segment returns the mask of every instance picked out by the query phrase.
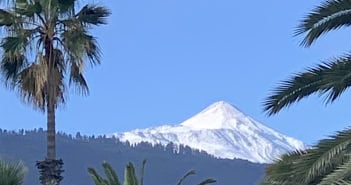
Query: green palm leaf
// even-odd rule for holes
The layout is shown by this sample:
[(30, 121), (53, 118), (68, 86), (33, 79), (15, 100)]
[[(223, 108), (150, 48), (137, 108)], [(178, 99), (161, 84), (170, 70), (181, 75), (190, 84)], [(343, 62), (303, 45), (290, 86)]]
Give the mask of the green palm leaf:
[(299, 171), (299, 173), (298, 174), (295, 170), (295, 166), (300, 163), (301, 163), (301, 158), (307, 153), (304, 151), (296, 151), (285, 154), (278, 160), (274, 162), (276, 163), (271, 164), (266, 170), (266, 175), (263, 183), (260, 184), (264, 185), (262, 184), (281, 185), (291, 185), (298, 184), (302, 185), (304, 184), (305, 176), (305, 172)]
[(319, 93), (319, 95), (327, 94), (327, 102), (332, 102), (336, 100), (351, 84), (351, 55), (347, 55), (345, 56), (334, 59), (330, 62), (321, 64), (314, 68), (307, 69), (307, 71), (298, 74), (292, 77), (288, 80), (281, 82), (278, 88), (273, 91), (273, 95), (269, 96), (264, 103), (264, 110), (268, 112), (269, 116), (275, 114), (281, 110), (282, 108), (287, 107), (293, 103), (298, 101), (315, 93)]
[(147, 161), (145, 158), (142, 162), (142, 165), (140, 179), (140, 185), (144, 185), (144, 181), (145, 171), (145, 166)]
[(109, 185), (121, 185), (118, 177), (116, 173), (111, 166), (111, 165), (106, 162), (105, 163), (104, 161), (103, 166), (107, 179)]
[(216, 180), (210, 178), (208, 179), (207, 179), (199, 183), (198, 185), (205, 185), (217, 182)]
[(16, 21), (17, 17), (10, 13), (10, 12), (3, 9), (0, 9), (0, 27), (5, 26), (9, 26), (13, 25)]
[(62, 33), (62, 41), (60, 42), (66, 50), (70, 61), (77, 64), (78, 66), (83, 64), (81, 59), (88, 59), (93, 65), (100, 64), (100, 50), (94, 37), (86, 33), (86, 32), (87, 31), (82, 28), (72, 28)]
[[(351, 160), (349, 156), (348, 159), (344, 164), (343, 164), (337, 167), (338, 168), (331, 173), (330, 173), (324, 178), (322, 180), (319, 184), (320, 185), (329, 185), (334, 183), (335, 184), (341, 184), (340, 179), (344, 181), (344, 180), (350, 179), (351, 175)], [(344, 183), (346, 182), (342, 182)], [(335, 183), (336, 182), (338, 183)]]
[(109, 185), (107, 181), (106, 183), (106, 180), (101, 177), (96, 171), (96, 170), (92, 168), (88, 168), (88, 172), (92, 178), (95, 184), (98, 185)]
[(327, 185), (340, 183), (340, 179), (346, 181), (351, 179), (351, 159), (349, 154), (351, 147), (351, 129), (346, 129), (348, 130), (341, 131), (327, 139), (322, 140), (312, 148), (302, 152), (296, 152), (284, 155), (277, 161), (267, 168), (266, 173), (265, 180), (261, 183), (262, 185), (266, 184), (275, 185), (273, 184), (290, 185), (298, 184), (301, 185)]
[(15, 37), (13, 36), (5, 37), (2, 41), (0, 47), (2, 47), (5, 53), (11, 54), (14, 53), (18, 52), (23, 51), (25, 50), (28, 44), (28, 39), (25, 37), (21, 35), (19, 35)]
[(177, 183), (177, 185), (181, 185), (185, 179), (187, 179), (189, 176), (194, 175), (196, 174), (195, 170), (191, 170), (188, 172), (181, 178), (179, 180)]
[(345, 151), (350, 148), (351, 142), (351, 130), (346, 130), (344, 131), (338, 132), (338, 134), (334, 136), (331, 136), (331, 138), (322, 140), (317, 144), (315, 148), (308, 150), (308, 152), (302, 159), (302, 161), (298, 167), (298, 169), (305, 172), (307, 169), (306, 177), (305, 181), (308, 182), (315, 181), (316, 178), (327, 175), (333, 171), (337, 169), (337, 167), (343, 164), (349, 157), (345, 155)]
[(351, 0), (327, 0), (317, 7), (303, 19), (301, 23), (296, 30), (296, 34), (306, 33), (305, 39), (302, 41), (302, 45), (309, 46), (315, 41), (323, 34), (328, 32), (332, 30), (338, 29), (342, 27), (351, 25)]
[(69, 80), (70, 84), (74, 83), (77, 91), (81, 93), (81, 94), (88, 95), (89, 93), (89, 88), (85, 79), (83, 75), (83, 69), (80, 67), (75, 64), (77, 63), (71, 63), (70, 76)]
[(134, 165), (130, 162), (129, 162), (126, 167), (125, 169), (124, 184), (122, 185), (137, 185), (139, 184), (138, 181), (135, 170)]
[(0, 184), (3, 185), (22, 185), (24, 180), (24, 178), (26, 171), (24, 166), (22, 162), (14, 163), (9, 162), (1, 160), (0, 161)]
[(333, 183), (332, 185), (351, 185), (351, 181), (339, 180), (338, 181)]
[(29, 18), (34, 18), (34, 16), (40, 14), (42, 11), (42, 7), (40, 3), (39, 2), (29, 3), (25, 2), (27, 3), (20, 2), (22, 3), (18, 3), (15, 5), (19, 5), (15, 8), (16, 13), (19, 13), (17, 14), (25, 16)]
[(17, 82), (17, 78), (19, 73), (25, 68), (26, 68), (28, 64), (27, 60), (24, 55), (19, 53), (20, 52), (16, 52), (12, 54), (6, 53), (3, 54), (1, 61), (0, 69), (2, 74), (3, 74), (4, 80), (6, 85), (11, 88), (14, 88)]
[(76, 17), (79, 22), (83, 24), (90, 24), (95, 25), (106, 24), (106, 19), (110, 13), (110, 12), (108, 9), (94, 5), (87, 5), (83, 7), (80, 12), (77, 13)]

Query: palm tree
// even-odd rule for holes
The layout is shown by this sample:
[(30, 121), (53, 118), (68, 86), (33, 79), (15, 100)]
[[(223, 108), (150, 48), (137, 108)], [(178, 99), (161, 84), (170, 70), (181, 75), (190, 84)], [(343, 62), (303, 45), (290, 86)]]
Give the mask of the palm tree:
[(17, 91), (24, 102), (31, 104), (35, 108), (47, 114), (47, 156), (46, 160), (38, 164), (38, 168), (45, 172), (49, 173), (50, 178), (43, 177), (42, 181), (43, 185), (47, 181), (53, 181), (53, 178), (59, 174), (55, 173), (55, 167), (62, 165), (62, 161), (56, 159), (55, 132), (55, 111), (57, 107), (65, 103), (65, 99), (68, 85), (73, 85), (80, 94), (87, 95), (89, 92), (88, 86), (83, 74), (85, 68), (88, 62), (93, 66), (100, 63), (100, 52), (96, 38), (89, 34), (89, 29), (93, 26), (98, 26), (106, 23), (106, 19), (110, 14), (109, 10), (105, 7), (89, 4), (84, 6), (78, 11), (76, 11), (78, 0), (9, 0), (7, 1), (0, 1), (6, 7), (0, 9), (0, 25), (3, 36), (0, 43), (0, 47), (2, 51), (0, 70), (7, 87)]
[[(276, 114), (282, 109), (310, 95), (314, 94), (327, 95), (327, 103), (335, 101), (351, 84), (351, 53), (326, 61), (319, 65), (310, 68), (303, 72), (296, 74), (289, 79), (280, 83), (279, 87), (274, 90), (272, 95), (268, 97), (264, 103), (264, 110), (270, 115)], [(351, 25), (351, 0), (326, 0), (309, 13), (302, 21), (296, 31), (296, 35), (305, 34), (304, 38), (301, 45), (308, 47), (312, 45), (319, 38), (324, 34), (337, 29)]]
[[(106, 176), (106, 178), (104, 178), (98, 174), (96, 170), (93, 168), (88, 168), (88, 171), (93, 180), (96, 185), (122, 185), (119, 179), (117, 174), (110, 164), (104, 161), (102, 165)], [(143, 160), (142, 164), (141, 173), (140, 179), (138, 179), (134, 165), (130, 162), (126, 165), (125, 170), (124, 177), (124, 181), (123, 185), (143, 185), (144, 183), (144, 171), (146, 163), (146, 160)], [(193, 174), (194, 176), (196, 171), (192, 170), (188, 172), (178, 181), (177, 185), (181, 185), (183, 181)], [(196, 185), (207, 185), (216, 182), (216, 181), (210, 178), (204, 180), (198, 184)]]
[(14, 163), (2, 160), (0, 160), (0, 184), (3, 185), (22, 185), (23, 183), (24, 177), (26, 172), (25, 167), (22, 162), (20, 162)]

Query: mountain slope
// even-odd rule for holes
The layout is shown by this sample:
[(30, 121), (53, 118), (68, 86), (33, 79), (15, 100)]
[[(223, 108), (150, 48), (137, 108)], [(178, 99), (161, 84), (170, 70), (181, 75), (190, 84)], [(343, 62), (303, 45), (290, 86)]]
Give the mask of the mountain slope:
[[(145, 171), (145, 185), (174, 185), (185, 173), (191, 169), (195, 169), (197, 174), (188, 178), (183, 184), (186, 185), (194, 185), (202, 180), (211, 177), (218, 181), (212, 185), (257, 185), (264, 176), (265, 164), (257, 164), (246, 161), (240, 160), (216, 159), (206, 154), (193, 150), (188, 147), (181, 148), (181, 154), (174, 153), (171, 147), (163, 147), (159, 145), (152, 145), (145, 143), (131, 146), (126, 143), (123, 143), (113, 138), (106, 138), (102, 136), (85, 136), (73, 137), (64, 133), (57, 133), (57, 157), (63, 159), (64, 163), (64, 178), (61, 185), (94, 185), (93, 181), (88, 174), (87, 168), (92, 167), (96, 169), (102, 174), (104, 173), (101, 165), (103, 161), (109, 162), (117, 172), (123, 183), (124, 166), (130, 161), (136, 165), (137, 173), (139, 177), (142, 160), (147, 159)], [(26, 131), (23, 133), (17, 133), (10, 131), (2, 131), (0, 128), (0, 159), (13, 160), (22, 160), (28, 169), (24, 185), (39, 185), (39, 174), (35, 164), (37, 160), (41, 160), (45, 157), (46, 139), (46, 132), (42, 131)]]
[(195, 149), (203, 150), (212, 155), (219, 158), (230, 159), (237, 158), (259, 163), (270, 163), (284, 152), (306, 148), (302, 142), (291, 137), (286, 136), (256, 121), (243, 113), (233, 106), (225, 102), (221, 101), (215, 103), (191, 118), (178, 125), (166, 125), (153, 128), (139, 129), (128, 132), (113, 134), (122, 141), (128, 141), (133, 144), (142, 142), (142, 141), (154, 144), (160, 143), (165, 145), (171, 142), (175, 144), (183, 144)]

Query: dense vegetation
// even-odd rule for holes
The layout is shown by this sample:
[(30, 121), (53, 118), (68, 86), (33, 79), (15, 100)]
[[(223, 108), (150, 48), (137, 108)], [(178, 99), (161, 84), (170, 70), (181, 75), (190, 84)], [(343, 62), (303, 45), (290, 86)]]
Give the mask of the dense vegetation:
[[(142, 143), (137, 145), (121, 142), (114, 138), (108, 138), (104, 136), (86, 136), (79, 133), (71, 135), (60, 132), (57, 135), (58, 156), (64, 160), (65, 162), (62, 184), (67, 185), (75, 184), (94, 185), (87, 171), (88, 167), (94, 167), (100, 173), (104, 172), (100, 166), (103, 161), (108, 161), (115, 169), (118, 174), (123, 173), (125, 165), (132, 161), (136, 164), (136, 168), (139, 174), (140, 165), (144, 159), (148, 160), (147, 170), (145, 172), (145, 185), (150, 184), (160, 185), (167, 184), (175, 184), (184, 173), (190, 169), (194, 169), (198, 172), (196, 176), (188, 179), (183, 185), (193, 185), (209, 177), (218, 180), (215, 184), (226, 185), (232, 185), (234, 180), (236, 184), (255, 185), (262, 179), (266, 165), (252, 163), (242, 160), (231, 160), (217, 159), (203, 152), (197, 150), (193, 150), (186, 146), (180, 146), (179, 150), (175, 150), (175, 146), (172, 144), (165, 146)], [(25, 164), (29, 169), (23, 185), (28, 185), (39, 184), (38, 179), (39, 175), (34, 165), (38, 158), (45, 154), (45, 130), (39, 129), (30, 131), (22, 130), (16, 132), (3, 130), (0, 129), (0, 158), (11, 160), (23, 160)], [(122, 176), (121, 181), (124, 181)]]

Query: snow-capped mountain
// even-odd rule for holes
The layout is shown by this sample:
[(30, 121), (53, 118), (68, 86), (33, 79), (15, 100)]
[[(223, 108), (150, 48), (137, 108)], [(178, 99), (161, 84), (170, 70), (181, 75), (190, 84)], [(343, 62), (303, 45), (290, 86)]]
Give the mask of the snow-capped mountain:
[(285, 152), (300, 149), (304, 149), (305, 145), (300, 141), (282, 134), (256, 121), (243, 113), (233, 106), (226, 102), (220, 101), (211, 105), (196, 115), (178, 125), (166, 125), (153, 128), (141, 129), (137, 129), (129, 132), (113, 134), (122, 141), (128, 141), (132, 143), (148, 142), (153, 144), (160, 143), (165, 145), (171, 142), (175, 144), (181, 144), (186, 145), (192, 148), (202, 150), (219, 158), (227, 158), (231, 159), (236, 158), (258, 163), (269, 163)]

